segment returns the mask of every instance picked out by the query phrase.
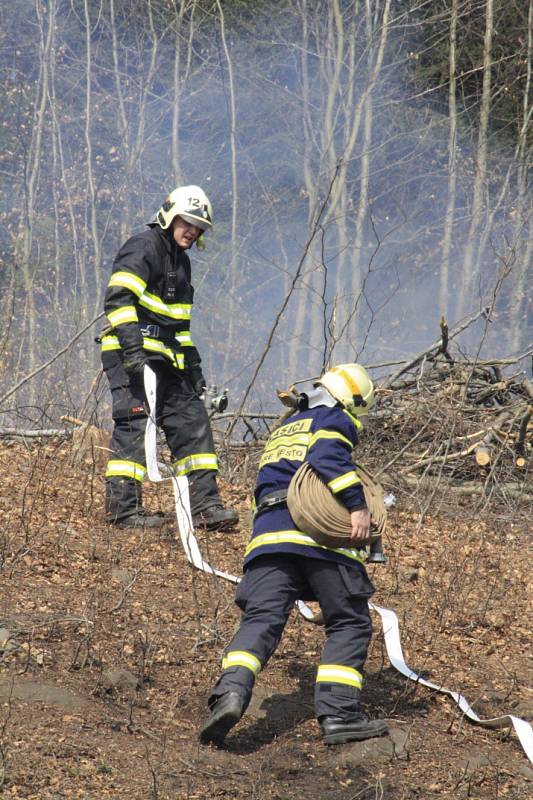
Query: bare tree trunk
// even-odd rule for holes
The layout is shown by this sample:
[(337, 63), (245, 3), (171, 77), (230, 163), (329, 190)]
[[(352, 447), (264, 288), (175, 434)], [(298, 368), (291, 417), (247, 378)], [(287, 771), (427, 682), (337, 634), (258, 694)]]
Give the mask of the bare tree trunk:
[[(309, 30), (307, 0), (300, 0), (300, 17), (302, 21), (302, 46), (300, 50), (300, 59), (302, 86), (302, 112), (303, 134), (303, 173), (305, 190), (308, 200), (308, 214), (315, 207), (318, 195), (318, 187), (311, 168), (314, 138), (315, 134), (311, 108), (309, 66)], [(310, 218), (307, 223), (310, 224)]]
[(228, 372), (228, 359), (233, 356), (235, 341), (235, 318), (236, 314), (235, 297), (237, 282), (238, 249), (237, 236), (238, 206), (237, 157), (236, 131), (237, 127), (236, 101), (232, 59), (226, 38), (225, 17), (220, 0), (216, 0), (220, 19), (220, 29), (222, 44), (228, 72), (228, 81), (230, 120), (231, 179), (231, 231), (229, 277), (229, 298), (228, 346), (225, 350), (223, 375)]
[[(113, 65), (113, 75), (117, 102), (116, 106), (117, 110), (116, 121), (119, 133), (119, 141), (123, 149), (126, 153), (126, 159), (129, 146), (129, 139), (130, 135), (120, 71), (119, 54), (119, 47), (117, 33), (117, 25), (115, 13), (115, 0), (109, 0), (111, 39), (111, 45)], [(125, 206), (126, 205), (125, 213), (120, 216), (119, 227), (119, 237), (120, 241), (124, 241), (127, 237), (128, 225), (128, 215), (127, 208), (129, 205), (129, 192), (126, 192)]]
[[(312, 79), (309, 72), (309, 62), (311, 43), (310, 9), (306, 0), (299, 0), (298, 9), (302, 27), (302, 45), (300, 49), (300, 62), (302, 86), (301, 96), (302, 106), (302, 170), (305, 194), (307, 201), (307, 223), (309, 231), (312, 226), (312, 216), (317, 206), (320, 188), (313, 169), (314, 152), (317, 148), (316, 141), (317, 134), (312, 113), (312, 102), (311, 95)], [(293, 378), (300, 369), (305, 370), (305, 366), (300, 361), (300, 352), (301, 338), (305, 325), (305, 312), (303, 307), (302, 298), (295, 297), (294, 303), (293, 346), (289, 349), (287, 366), (288, 372)], [(302, 264), (302, 274), (307, 275), (307, 264)], [(302, 287), (301, 293), (306, 293)]]
[[(53, 309), (52, 316), (59, 330), (61, 328), (62, 316), (60, 312), (61, 304), (62, 270), (61, 253), (60, 218), (60, 197), (59, 193), (60, 177), (60, 158), (58, 148), (57, 137), (53, 128), (52, 133), (52, 187), (54, 231), (54, 255), (53, 288), (51, 292), (53, 299)], [(50, 104), (53, 105), (53, 86), (54, 70), (51, 66), (51, 79)]]
[(38, 266), (38, 257), (32, 255), (34, 226), (37, 210), (38, 192), (45, 126), (45, 113), (48, 101), (51, 57), (56, 19), (56, 0), (49, 0), (47, 19), (45, 7), (37, 0), (35, 6), (40, 36), (40, 52), (39, 75), (36, 88), (31, 139), (25, 166), (24, 203), (24, 212), (22, 226), (21, 251), (15, 251), (15, 258), (20, 263), (23, 283), (25, 308), (23, 318), (26, 325), (27, 339), (21, 334), (21, 356), (23, 353), (27, 368), (33, 368), (35, 362), (37, 338), (36, 333), (36, 313), (34, 283)]
[[(389, 28), (390, 0), (386, 0), (381, 21), (380, 40), (376, 51), (374, 44), (378, 20), (373, 19), (370, 0), (366, 0), (366, 24), (368, 47), (368, 59), (369, 89), (365, 102), (365, 114), (361, 161), (359, 201), (355, 227), (354, 254), (351, 291), (353, 300), (353, 336), (359, 353), (362, 341), (362, 321), (357, 314), (363, 283), (363, 270), (368, 270), (368, 265), (366, 257), (362, 260), (364, 244), (364, 227), (369, 215), (370, 150), (372, 144), (373, 122), (373, 91), (378, 80), (383, 63)], [(351, 352), (351, 361), (356, 357), (356, 353)]]
[(514, 351), (519, 349), (523, 333), (523, 327), (522, 320), (526, 321), (528, 316), (528, 304), (531, 304), (531, 292), (526, 289), (533, 279), (531, 273), (533, 258), (533, 205), (531, 195), (528, 189), (528, 173), (531, 161), (531, 148), (528, 148), (528, 134), (532, 113), (532, 107), (530, 103), (530, 94), (532, 86), (533, 44), (533, 0), (530, 0), (528, 16), (527, 62), (526, 80), (524, 90), (522, 112), (522, 123), (519, 136), (518, 151), (518, 197), (516, 213), (515, 237), (521, 236), (527, 242), (517, 263), (514, 288), (511, 306), (514, 312), (514, 322), (512, 326), (511, 347)]
[[(175, 27), (174, 46), (172, 124), (172, 169), (176, 187), (181, 183), (183, 179), (180, 161), (180, 139), (179, 128), (181, 108), (181, 90), (188, 77), (190, 71), (192, 52), (192, 39), (194, 31), (193, 17), (195, 8), (195, 1), (189, 3), (184, 0), (174, 0), (174, 23)], [(185, 12), (191, 8), (191, 18), (189, 27), (185, 67), (182, 71), (183, 52), (182, 48), (183, 30), (183, 19)]]
[(440, 314), (448, 320), (449, 278), (450, 254), (453, 237), (457, 179), (456, 164), (457, 142), (456, 59), (457, 28), (458, 12), (458, 0), (452, 0), (450, 16), (449, 63), (448, 117), (449, 121), (448, 152), (448, 196), (445, 220), (440, 277), (439, 306)]
[[(340, 159), (349, 158), (348, 154), (339, 155), (336, 133), (336, 127), (339, 121), (340, 99), (345, 91), (343, 73), (347, 36), (350, 31), (350, 24), (344, 16), (338, 0), (332, 0), (328, 5), (328, 21), (322, 54), (323, 85), (327, 87), (323, 122), (319, 129), (321, 133), (320, 162), (327, 175), (332, 175), (337, 169), (337, 178), (332, 187), (330, 205), (326, 210), (322, 226), (322, 235), (317, 237), (310, 250), (311, 270), (306, 279), (309, 294), (307, 298), (302, 294), (300, 309), (297, 319), (297, 328), (302, 327), (302, 336), (306, 335), (305, 326), (309, 321), (309, 309), (314, 319), (307, 329), (309, 370), (318, 374), (324, 368), (329, 348), (327, 327), (329, 286), (332, 281), (326, 250), (334, 238), (337, 253), (336, 264), (337, 274), (341, 270), (342, 257), (348, 247), (346, 214), (347, 210), (346, 181), (348, 172), (344, 164), (339, 167)], [(317, 25), (314, 38), (319, 41), (320, 31)]]
[(65, 163), (62, 129), (57, 113), (56, 78), (56, 68), (55, 59), (51, 59), (51, 66), (49, 102), (52, 119), (52, 135), (54, 159), (54, 202), (57, 216), (56, 227), (59, 221), (59, 209), (60, 201), (67, 208), (71, 240), (70, 249), (74, 268), (69, 277), (68, 283), (64, 279), (64, 263), (56, 252), (56, 268), (58, 272), (56, 277), (54, 301), (58, 311), (65, 302), (79, 304), (80, 300), (78, 291), (78, 287), (83, 267), (83, 254), (81, 248), (77, 221), (75, 217), (74, 203)]
[(358, 104), (357, 98), (361, 80), (358, 70), (360, 63), (357, 57), (357, 48), (360, 43), (358, 35), (358, 21), (354, 17), (346, 36), (347, 45), (346, 66), (346, 79), (343, 88), (343, 97), (344, 101), (343, 116), (347, 121), (344, 125), (342, 153), (345, 165), (345, 173), (340, 173), (339, 185), (341, 192), (338, 202), (338, 210), (334, 218), (335, 238), (337, 246), (335, 285), (335, 293), (331, 308), (327, 310), (328, 326), (324, 357), (322, 365), (324, 369), (329, 365), (336, 346), (346, 326), (353, 300), (351, 293), (352, 273), (356, 256), (356, 246), (354, 242), (352, 220), (354, 209), (354, 200), (349, 187), (349, 181), (355, 170), (356, 159), (354, 152), (361, 120), (361, 114), (355, 114), (354, 125), (347, 123), (354, 108), (363, 113), (364, 104)]
[[(117, 122), (119, 135), (118, 139), (124, 164), (123, 184), (125, 188), (120, 224), (119, 240), (123, 241), (131, 234), (130, 225), (134, 212), (131, 201), (139, 192), (132, 191), (132, 187), (139, 187), (139, 180), (135, 173), (139, 167), (146, 143), (147, 99), (151, 90), (157, 68), (157, 61), (159, 46), (159, 38), (154, 24), (152, 0), (145, 0), (144, 6), (148, 19), (148, 26), (150, 45), (148, 67), (145, 75), (140, 73), (138, 77), (138, 99), (134, 112), (128, 114), (127, 101), (132, 102), (132, 78), (128, 74), (123, 80), (119, 56), (120, 44), (115, 13), (115, 0), (109, 0), (113, 64), (113, 73), (118, 107)], [(140, 49), (138, 55), (141, 66), (144, 61), (145, 51)], [(126, 82), (126, 93), (122, 82)]]
[[(327, 266), (323, 259), (324, 240), (330, 236), (330, 225), (336, 231), (338, 253), (345, 253), (348, 246), (346, 227), (347, 200), (346, 187), (348, 164), (357, 136), (347, 124), (344, 129), (344, 142), (340, 168), (335, 135), (342, 113), (351, 115), (352, 110), (342, 103), (346, 90), (345, 81), (353, 84), (356, 71), (352, 69), (348, 77), (343, 76), (346, 42), (350, 51), (355, 45), (353, 30), (349, 31), (352, 35), (347, 37), (344, 18), (338, 0), (327, 3), (327, 12), (320, 7), (314, 17), (312, 32), (309, 25), (309, 6), (302, 0), (299, 7), (303, 36), (302, 58), (304, 89), (304, 163), (303, 168), (308, 204), (308, 229), (312, 230), (320, 203), (320, 193), (322, 182), (336, 172), (337, 177), (332, 187), (330, 201), (321, 223), (322, 237), (317, 236), (309, 249), (307, 263), (302, 275), (302, 286), (295, 309), (293, 335), (296, 346), (291, 349), (289, 368), (292, 375), (300, 371), (320, 371), (319, 366), (327, 358), (328, 342), (324, 340), (324, 323), (328, 312), (326, 295), (329, 281)], [(320, 64), (320, 87), (324, 89), (324, 107), (320, 110), (318, 123), (312, 112), (314, 102), (308, 71), (308, 54), (311, 41), (315, 42)], [(343, 267), (337, 263), (337, 275)], [(302, 348), (305, 354), (302, 361)]]
[(145, 145), (145, 139), (147, 108), (147, 96), (151, 89), (156, 72), (159, 41), (153, 18), (153, 7), (152, 0), (145, 0), (149, 23), (149, 31), (151, 43), (149, 64), (146, 76), (141, 81), (139, 92), (139, 101), (137, 109), (138, 124), (135, 138), (128, 163), (128, 176), (132, 175), (142, 156)]
[[(365, 0), (366, 78), (363, 90), (353, 107), (352, 124), (347, 126), (347, 137), (343, 153), (344, 164), (351, 164), (354, 158), (354, 151), (360, 128), (363, 121), (363, 134), (360, 147), (359, 194), (353, 234), (347, 238), (343, 254), (339, 261), (336, 290), (336, 322), (329, 348), (336, 350), (337, 360), (353, 360), (360, 348), (362, 340), (362, 321), (358, 315), (364, 279), (369, 267), (364, 251), (365, 237), (365, 225), (369, 215), (370, 152), (372, 143), (373, 119), (373, 92), (381, 72), (389, 29), (390, 0), (385, 0), (380, 21), (380, 3), (376, 3), (373, 9), (371, 0)], [(340, 169), (340, 182), (343, 192), (347, 190), (346, 169)], [(379, 30), (379, 44), (375, 47), (375, 40)], [(353, 63), (354, 77), (357, 77), (355, 63)]]
[(488, 129), (491, 105), (491, 85), (493, 18), (493, 10), (494, 0), (486, 0), (485, 5), (486, 22), (485, 29), (483, 57), (483, 75), (482, 94), (480, 107), (476, 173), (474, 183), (471, 219), (463, 263), (461, 285), (458, 298), (459, 304), (458, 309), (460, 318), (469, 306), (472, 298), (472, 292), (478, 273), (480, 258), (484, 255), (480, 253), (479, 242), (479, 234), (483, 213), (483, 206), (487, 191), (487, 173)]
[[(88, 207), (93, 267), (90, 281), (86, 264), (82, 264), (80, 286), (81, 297), (94, 297), (93, 309), (97, 307), (101, 291), (101, 245), (98, 227), (97, 198), (96, 185), (93, 162), (93, 152), (92, 117), (93, 113), (92, 94), (93, 67), (92, 60), (92, 25), (90, 15), (89, 0), (84, 0), (85, 42), (85, 55), (86, 59), (85, 68), (85, 124), (84, 128), (86, 152), (87, 186), (89, 209)], [(81, 305), (81, 319), (84, 323), (87, 318), (88, 306)]]

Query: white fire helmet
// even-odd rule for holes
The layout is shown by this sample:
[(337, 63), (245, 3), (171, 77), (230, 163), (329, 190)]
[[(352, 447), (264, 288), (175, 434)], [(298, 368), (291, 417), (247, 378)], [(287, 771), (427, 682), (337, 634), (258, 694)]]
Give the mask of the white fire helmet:
[(189, 185), (176, 188), (170, 193), (156, 215), (156, 220), (162, 229), (168, 229), (173, 219), (178, 216), (200, 228), (202, 232), (212, 228), (213, 222), (212, 206), (206, 194), (199, 186)]
[(350, 363), (335, 366), (326, 371), (317, 383), (325, 387), (332, 396), (351, 414), (358, 417), (367, 414), (374, 404), (375, 400), (373, 383), (364, 367), (355, 363)]

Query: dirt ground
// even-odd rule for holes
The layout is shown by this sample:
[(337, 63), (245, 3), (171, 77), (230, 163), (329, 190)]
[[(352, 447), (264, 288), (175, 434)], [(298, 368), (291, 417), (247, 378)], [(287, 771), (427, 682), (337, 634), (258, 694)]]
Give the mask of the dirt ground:
[[(430, 800), (434, 798), (504, 798), (524, 800), (533, 796), (533, 769), (513, 732), (487, 730), (467, 722), (451, 699), (410, 683), (388, 664), (378, 617), (368, 664), (364, 700), (367, 713), (389, 719), (392, 735), (372, 742), (329, 748), (323, 744), (312, 706), (314, 678), (324, 631), (293, 613), (278, 651), (258, 680), (253, 703), (222, 749), (198, 745), (197, 729), (205, 714), (207, 694), (218, 673), (222, 650), (239, 620), (231, 584), (195, 571), (188, 565), (171, 522), (164, 531), (120, 531), (104, 524), (102, 467), (90, 456), (75, 460), (70, 442), (49, 440), (44, 443), (1, 442), (2, 495), (0, 505), (0, 795), (41, 800), (116, 798), (166, 800), (234, 798), (238, 800)], [(530, 607), (531, 558), (527, 556), (526, 525), (503, 516), (472, 517), (468, 501), (417, 526), (418, 510), (409, 495), (401, 495), (391, 517), (387, 542), (388, 565), (369, 568), (377, 589), (374, 602), (397, 611), (407, 663), (432, 681), (462, 692), (483, 718), (508, 713), (533, 719)], [(225, 501), (237, 504), (243, 524), (236, 533), (199, 536), (203, 554), (212, 564), (238, 575), (249, 528), (248, 487), (223, 482)], [(171, 488), (147, 484), (145, 503), (152, 508), (172, 509)]]

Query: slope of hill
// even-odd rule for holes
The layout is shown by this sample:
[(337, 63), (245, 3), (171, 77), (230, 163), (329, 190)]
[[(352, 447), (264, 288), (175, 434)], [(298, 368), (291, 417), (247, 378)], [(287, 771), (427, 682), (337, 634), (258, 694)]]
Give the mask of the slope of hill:
[[(370, 743), (327, 748), (321, 740), (312, 705), (314, 673), (323, 640), (323, 631), (294, 614), (278, 651), (260, 677), (252, 705), (222, 749), (200, 746), (196, 736), (210, 686), (217, 676), (222, 649), (239, 620), (231, 585), (191, 569), (170, 523), (164, 532), (118, 531), (104, 524), (102, 505), (103, 473), (90, 454), (75, 460), (71, 442), (53, 439), (30, 444), (4, 440), (0, 448), (3, 483), (0, 504), (0, 668), (0, 780), (3, 796), (39, 800), (115, 798), (285, 800), (355, 800), (415, 798), (525, 798), (531, 796), (533, 771), (514, 734), (485, 730), (467, 723), (451, 700), (406, 681), (387, 662), (378, 618), (368, 666), (365, 702), (368, 714), (385, 716), (391, 721), (392, 737)], [(388, 566), (373, 568), (377, 603), (397, 610), (408, 664), (435, 682), (464, 693), (482, 718), (509, 713), (533, 718), (528, 587), (531, 571), (526, 554), (526, 528), (492, 514), (464, 524), (461, 512), (429, 517), (418, 527), (418, 510), (406, 493), (392, 512), (387, 544)], [(249, 486), (224, 483), (225, 498), (238, 504), (243, 524), (235, 534), (199, 536), (204, 556), (214, 564), (238, 575), (247, 534)], [(146, 503), (154, 508), (172, 508), (169, 485), (147, 485)]]

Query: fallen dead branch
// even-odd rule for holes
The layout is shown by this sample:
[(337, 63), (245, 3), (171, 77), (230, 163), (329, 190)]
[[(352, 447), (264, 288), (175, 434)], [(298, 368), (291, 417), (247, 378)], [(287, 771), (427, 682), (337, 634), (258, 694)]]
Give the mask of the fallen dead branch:
[(448, 351), (449, 341), (465, 330), (474, 322), (482, 316), (487, 316), (489, 308), (482, 308), (482, 309), (455, 328), (450, 335), (446, 321), (441, 319), (441, 338), (435, 342), (428, 348), (415, 356), (414, 358), (407, 362), (396, 372), (385, 381), (382, 388), (385, 389), (393, 386), (398, 378), (408, 371), (416, 366), (425, 359), (433, 355), (435, 357), (444, 352), (447, 359), (451, 359)]
[(21, 429), (9, 427), (2, 427), (0, 430), (0, 437), (7, 438), (15, 438), (19, 439), (30, 438), (36, 438), (59, 437), (67, 438), (71, 436), (71, 431), (64, 429)]

